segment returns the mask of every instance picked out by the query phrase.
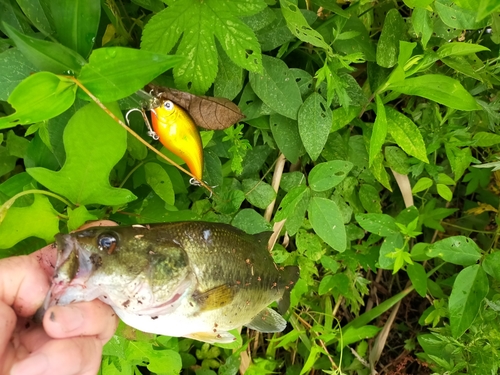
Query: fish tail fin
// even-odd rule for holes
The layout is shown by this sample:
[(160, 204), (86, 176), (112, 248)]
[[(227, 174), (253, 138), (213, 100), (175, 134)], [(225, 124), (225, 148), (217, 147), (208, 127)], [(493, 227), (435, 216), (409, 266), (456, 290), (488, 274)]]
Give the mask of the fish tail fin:
[(283, 272), (283, 276), (284, 286), (285, 290), (282, 297), (278, 302), (278, 310), (282, 315), (286, 313), (289, 308), (290, 304), (290, 293), (298, 279), (300, 275), (299, 267), (295, 266), (286, 266)]

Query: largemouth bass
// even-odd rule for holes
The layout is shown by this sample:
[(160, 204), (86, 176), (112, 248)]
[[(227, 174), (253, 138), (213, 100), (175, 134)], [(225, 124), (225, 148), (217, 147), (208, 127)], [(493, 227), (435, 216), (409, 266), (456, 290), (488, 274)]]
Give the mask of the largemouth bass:
[(267, 248), (270, 232), (250, 235), (229, 225), (204, 222), (179, 222), (162, 224), (104, 227), (94, 227), (70, 234), (60, 234), (56, 236), (58, 255), (53, 282), (44, 304), (45, 309), (51, 306), (98, 299), (110, 305), (125, 323), (144, 332), (181, 337), (187, 337), (210, 343), (226, 343), (236, 339), (227, 331), (244, 325), (262, 332), (281, 332), (287, 325), (281, 315), (266, 306), (275, 301), (279, 301), (280, 309), (287, 310), (289, 293), (299, 276), (298, 267), (277, 268)]

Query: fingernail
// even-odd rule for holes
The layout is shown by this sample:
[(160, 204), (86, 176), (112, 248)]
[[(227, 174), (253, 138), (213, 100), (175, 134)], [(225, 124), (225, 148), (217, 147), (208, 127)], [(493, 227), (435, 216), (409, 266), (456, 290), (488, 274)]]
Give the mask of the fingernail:
[(52, 311), (50, 315), (50, 320), (54, 323), (60, 326), (62, 331), (68, 333), (77, 329), (81, 327), (84, 322), (84, 318), (82, 313), (80, 309), (70, 306), (66, 306), (64, 307), (59, 307), (56, 311)]
[(22, 361), (14, 365), (11, 370), (10, 375), (40, 375), (44, 373), (48, 368), (49, 364), (48, 359), (46, 355), (42, 353), (38, 353), (33, 355)]

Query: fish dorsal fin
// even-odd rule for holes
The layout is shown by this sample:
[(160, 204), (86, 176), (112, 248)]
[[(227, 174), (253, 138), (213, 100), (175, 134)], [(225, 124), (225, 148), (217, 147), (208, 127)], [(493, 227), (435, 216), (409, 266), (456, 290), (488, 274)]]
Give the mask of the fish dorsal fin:
[(230, 333), (225, 331), (219, 332), (199, 332), (190, 334), (185, 336), (185, 337), (212, 344), (217, 343), (230, 343), (236, 340), (235, 336)]
[(266, 308), (260, 312), (254, 317), (250, 323), (244, 324), (249, 328), (262, 332), (270, 333), (283, 331), (286, 327), (287, 323), (280, 314), (270, 308)]
[(220, 308), (229, 304), (233, 301), (234, 295), (234, 289), (225, 284), (222, 285), (201, 293), (197, 292), (193, 293), (193, 300), (199, 305), (200, 311), (208, 311)]

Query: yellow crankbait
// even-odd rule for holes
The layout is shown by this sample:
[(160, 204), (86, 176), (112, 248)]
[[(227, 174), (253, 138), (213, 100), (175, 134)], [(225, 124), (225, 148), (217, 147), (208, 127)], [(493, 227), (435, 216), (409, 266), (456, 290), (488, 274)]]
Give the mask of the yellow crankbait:
[(200, 135), (194, 122), (187, 112), (180, 107), (169, 100), (165, 100), (157, 107), (151, 110), (152, 125), (154, 130), (159, 137), (160, 142), (169, 150), (186, 162), (191, 172), (199, 182), (201, 181), (203, 169), (203, 149)]

